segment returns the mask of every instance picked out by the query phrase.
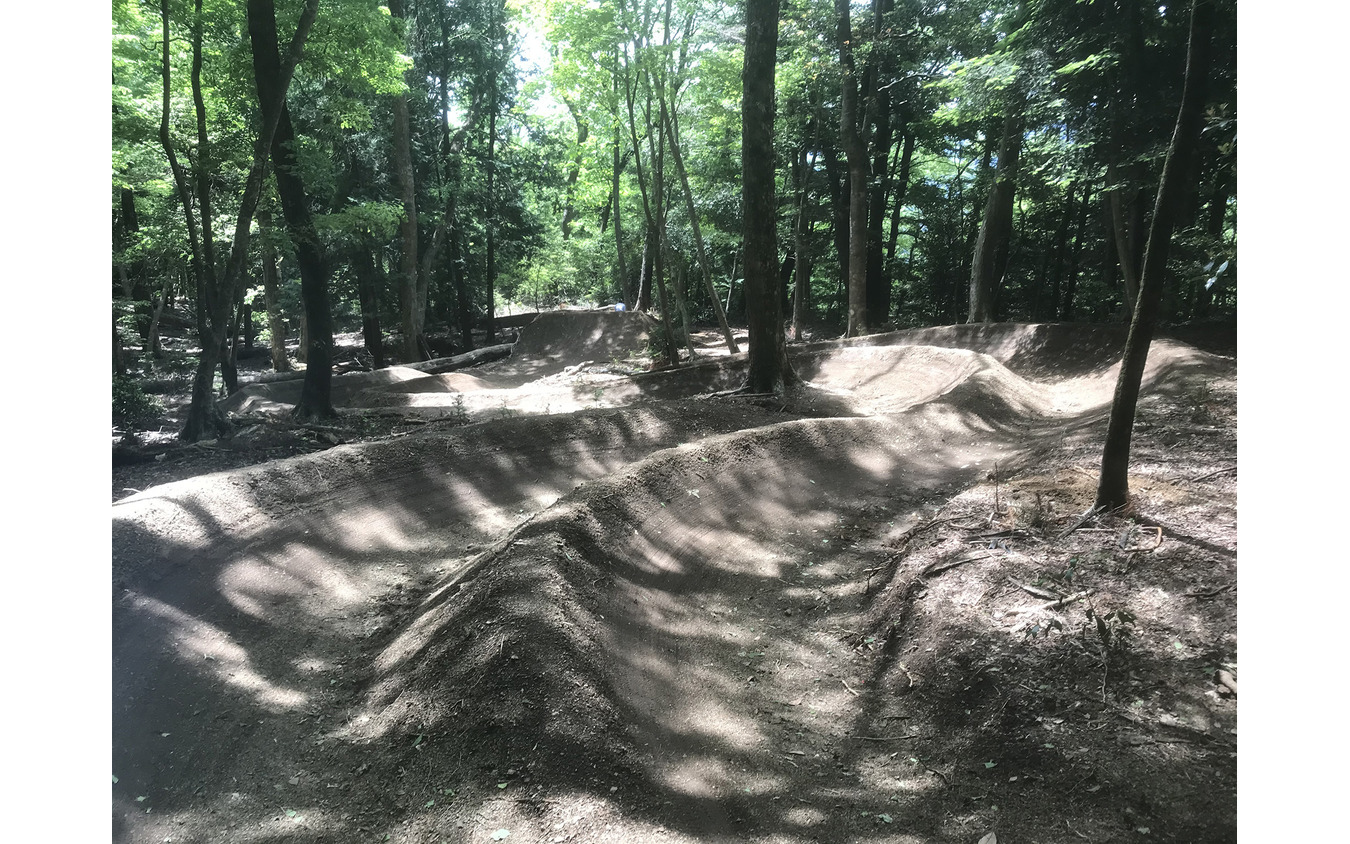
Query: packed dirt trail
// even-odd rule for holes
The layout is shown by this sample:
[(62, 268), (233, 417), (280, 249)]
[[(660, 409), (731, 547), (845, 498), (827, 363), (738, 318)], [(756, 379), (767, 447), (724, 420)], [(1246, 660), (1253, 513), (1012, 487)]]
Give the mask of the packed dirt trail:
[[(957, 326), (792, 347), (794, 368), (807, 382), (783, 399), (711, 395), (740, 385), (746, 357), (709, 354), (672, 371), (630, 374), (618, 362), (645, 342), (645, 316), (553, 312), (525, 329), (510, 358), (449, 375), (368, 375), (340, 394), (343, 413), (398, 412), (418, 431), (151, 488), (113, 504), (113, 840), (123, 842), (970, 842), (994, 830), (1002, 842), (1235, 840), (1236, 698), (1215, 677), (1236, 674), (1236, 361), (1168, 338), (1154, 341), (1132, 464), (1133, 511), (1087, 520), (1123, 332), (1091, 326)], [(261, 414), (285, 411), (285, 389), (262, 384), (230, 398), (232, 411)]]

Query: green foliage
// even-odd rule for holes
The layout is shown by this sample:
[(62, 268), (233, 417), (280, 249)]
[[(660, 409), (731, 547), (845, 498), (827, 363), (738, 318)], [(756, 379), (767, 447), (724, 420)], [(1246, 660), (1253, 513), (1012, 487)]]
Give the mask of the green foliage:
[[(461, 304), (454, 280), (464, 280), (471, 314), (483, 313), (488, 299), (487, 234), (493, 232), (497, 299), (536, 307), (616, 301), (628, 294), (615, 266), (621, 253), (631, 283), (642, 259), (646, 199), (655, 197), (653, 147), (662, 93), (675, 123), (719, 299), (740, 275), (742, 9), (705, 0), (672, 0), (668, 33), (663, 2), (472, 0), (450, 4), (407, 4), (409, 19), (398, 23), (377, 3), (336, 0), (323, 4), (287, 101), (299, 137), (296, 152), (333, 274), (334, 310), (354, 321), (359, 312), (354, 254), (375, 256), (382, 318), (396, 319), (403, 207), (391, 154), (394, 98), (407, 94), (422, 258), (441, 236), (431, 271), (428, 313), (457, 326)], [(972, 253), (1010, 91), (1026, 92), (1026, 131), (1013, 228), (997, 298), (999, 319), (1110, 319), (1123, 315), (1123, 294), (1102, 209), (1107, 165), (1137, 165), (1129, 177), (1148, 207), (1179, 94), (1187, 25), (1180, 9), (1140, 6), (1136, 33), (1128, 29), (1122, 5), (1067, 0), (896, 2), (879, 23), (856, 6), (852, 48), (880, 91), (890, 94), (894, 139), (874, 185), (896, 174), (905, 137), (915, 144), (903, 204), (887, 198), (882, 229), (893, 310), (884, 319), (905, 327), (963, 320)], [(158, 136), (161, 104), (159, 7), (113, 0), (111, 30), (113, 135), (111, 161), (114, 289), (143, 315), (167, 278), (176, 295), (195, 299), (187, 224)], [(779, 253), (788, 251), (801, 189), (814, 327), (841, 324), (844, 304), (835, 205), (842, 193), (839, 118), (842, 79), (833, 4), (783, 0), (778, 71)], [(195, 192), (196, 168), (209, 165), (218, 259), (225, 255), (259, 123), (243, 4), (204, 0), (202, 73), (209, 155), (203, 159), (190, 87), (192, 3), (171, 0), (169, 135)], [(1236, 310), (1236, 210), (1235, 27), (1226, 21), (1215, 38), (1217, 63), (1192, 218), (1178, 233), (1169, 266), (1174, 287), (1165, 303), (1172, 322)], [(669, 151), (662, 186), (671, 267), (684, 266), (695, 320), (713, 319), (696, 262), (693, 229)], [(276, 224), (254, 227), (253, 275), (264, 246), (281, 254), (283, 301), (295, 317), (293, 249)], [(616, 138), (622, 163), (617, 198), (624, 242), (615, 244), (613, 157)], [(302, 4), (289, 1), (277, 9), (283, 44), (293, 30)], [(628, 124), (627, 91), (632, 91), (641, 177)], [(123, 188), (134, 197), (135, 225), (122, 217)], [(489, 139), (489, 104), (495, 104), (496, 135)], [(276, 221), (281, 216), (270, 193), (264, 201)], [(1130, 149), (1119, 153), (1122, 119)], [(793, 175), (803, 150), (810, 165)], [(574, 211), (563, 238), (563, 215)]]
[(131, 376), (114, 376), (112, 386), (112, 419), (114, 426), (125, 430), (145, 426), (156, 420), (165, 411), (162, 402), (144, 391), (139, 382)]
[(374, 242), (388, 242), (397, 236), (399, 224), (405, 215), (401, 203), (390, 201), (365, 201), (316, 217), (315, 224), (319, 231), (345, 236), (365, 239)]

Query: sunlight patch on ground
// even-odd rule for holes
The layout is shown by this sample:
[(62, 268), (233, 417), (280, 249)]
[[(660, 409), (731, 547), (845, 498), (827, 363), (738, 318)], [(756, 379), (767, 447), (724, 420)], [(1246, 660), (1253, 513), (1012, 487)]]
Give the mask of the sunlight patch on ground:
[(332, 604), (349, 607), (365, 603), (368, 587), (363, 589), (344, 573), (327, 564), (320, 555), (301, 546), (274, 563), (253, 559), (240, 560), (225, 567), (217, 578), (221, 594), (239, 610), (262, 620), (275, 621), (291, 613), (297, 604), (312, 617), (319, 618), (332, 616)]
[(307, 704), (309, 696), (299, 691), (276, 685), (255, 670), (245, 649), (231, 641), (227, 633), (214, 625), (191, 616), (159, 600), (141, 595), (132, 595), (129, 600), (133, 610), (153, 616), (168, 627), (167, 631), (179, 654), (198, 671), (214, 674), (220, 681), (253, 695), (261, 706), (273, 712), (297, 709)]

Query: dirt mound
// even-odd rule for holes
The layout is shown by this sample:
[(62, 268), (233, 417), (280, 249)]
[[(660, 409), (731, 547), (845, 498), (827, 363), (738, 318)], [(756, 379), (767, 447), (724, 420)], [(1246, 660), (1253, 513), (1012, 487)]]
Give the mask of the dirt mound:
[[(550, 841), (967, 842), (991, 830), (1023, 840), (1131, 839), (1147, 827), (1158, 840), (1227, 841), (1234, 835), (1233, 701), (1213, 691), (1213, 667), (1235, 662), (1234, 544), (1232, 363), (1168, 341), (1153, 347), (1135, 449), (1137, 516), (1063, 537), (1088, 501), (1114, 374), (1109, 341), (1057, 327), (931, 330), (921, 345), (908, 332), (793, 350), (805, 387), (782, 400), (692, 398), (738, 381), (744, 355), (630, 378), (582, 364), (610, 345), (589, 333), (626, 314), (546, 313), (525, 330), (511, 359), (453, 376), (393, 376), (358, 399), (430, 412), (456, 403), (476, 424), (397, 437), (153, 488), (113, 506), (114, 838), (119, 841), (356, 840)], [(1084, 595), (1054, 612), (1032, 609), (1048, 599), (1033, 592)], [(1106, 639), (1091, 618), (1108, 617)]]
[[(1023, 377), (1044, 381), (1100, 375), (1118, 364), (1123, 353), (1127, 332), (1127, 326), (1060, 323), (1034, 324), (1001, 323), (940, 326), (891, 332), (850, 339), (809, 344), (803, 347), (808, 350), (899, 345), (906, 346), (927, 346), (971, 350), (988, 355)], [(1231, 326), (1207, 326), (1202, 329), (1176, 329), (1173, 333), (1182, 338), (1204, 339), (1204, 348), (1225, 352), (1235, 347), (1235, 332)], [(1184, 339), (1170, 341), (1175, 345), (1187, 345)]]
[[(242, 413), (275, 410), (284, 405), (294, 406), (299, 400), (303, 386), (303, 377), (292, 379), (247, 385), (219, 403), (221, 410), (230, 413)], [(335, 406), (341, 407), (350, 406), (357, 397), (371, 388), (426, 378), (426, 374), (406, 367), (395, 366), (377, 370), (334, 375), (332, 381), (332, 399)]]
[(522, 329), (513, 350), (513, 356), (523, 359), (545, 359), (574, 364), (583, 361), (607, 361), (613, 358), (624, 358), (644, 350), (655, 324), (651, 316), (641, 313), (598, 311), (563, 310), (540, 313), (539, 317)]

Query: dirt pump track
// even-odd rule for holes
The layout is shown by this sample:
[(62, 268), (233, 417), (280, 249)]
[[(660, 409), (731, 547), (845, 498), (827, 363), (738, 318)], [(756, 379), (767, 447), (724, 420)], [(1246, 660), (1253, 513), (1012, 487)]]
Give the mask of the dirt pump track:
[[(784, 399), (708, 398), (743, 377), (745, 357), (711, 357), (677, 370), (630, 375), (604, 363), (642, 346), (640, 315), (547, 314), (525, 330), (510, 359), (447, 376), (400, 373), (365, 379), (341, 394), (348, 407), (375, 407), (457, 424), (153, 487), (113, 505), (113, 839), (120, 842), (459, 841), (972, 842), (995, 830), (1000, 841), (1228, 841), (1236, 839), (1236, 699), (1213, 678), (1236, 660), (1235, 361), (1167, 338), (1154, 341), (1136, 435), (1132, 512), (1073, 525), (1089, 505), (1124, 332), (1088, 326), (955, 326), (793, 347), (793, 365), (808, 383)], [(282, 409), (286, 394), (275, 385), (231, 398), (240, 413)], [(1037, 611), (1036, 588), (1090, 595), (1074, 604)], [(1103, 636), (1089, 621), (1120, 609)]]

